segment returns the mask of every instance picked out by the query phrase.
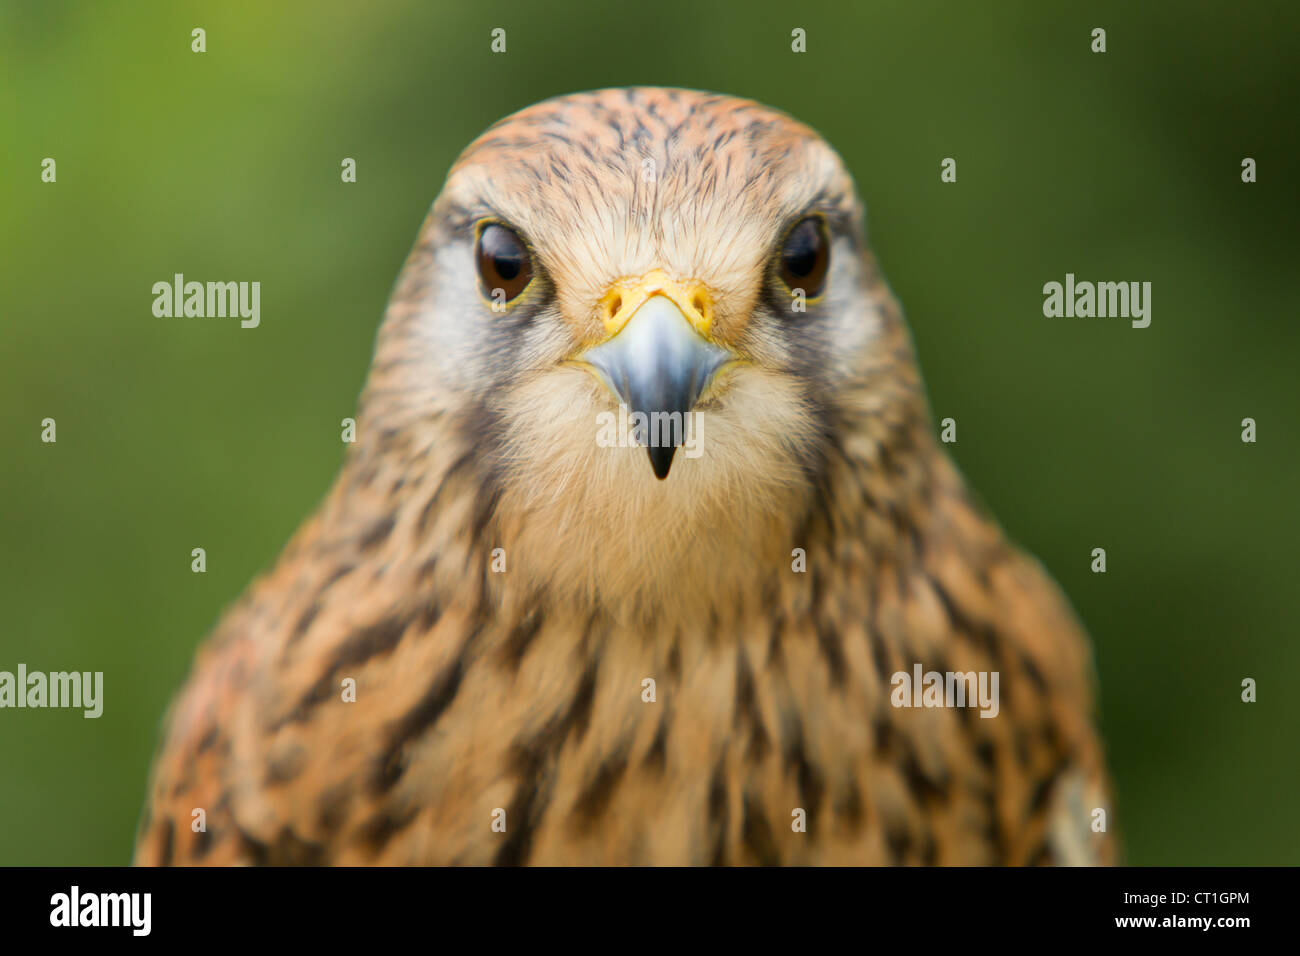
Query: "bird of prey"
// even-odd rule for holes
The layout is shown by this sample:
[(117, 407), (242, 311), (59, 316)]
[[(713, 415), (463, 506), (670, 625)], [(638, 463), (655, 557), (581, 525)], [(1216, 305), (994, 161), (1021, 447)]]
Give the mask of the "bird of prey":
[[(865, 240), (863, 209), (842, 160), (812, 128), (756, 102), (679, 89), (625, 88), (562, 96), (525, 109), (491, 126), (456, 161), (399, 276), (381, 326), (351, 445), (336, 483), (275, 564), (222, 618), (169, 715), (135, 849), (139, 864), (1079, 864), (1112, 861), (1107, 774), (1093, 718), (1092, 652), (1064, 597), (1035, 562), (1015, 549), (972, 496), (934, 435), (906, 324)], [(928, 680), (932, 671), (975, 696), (975, 678), (993, 677), (996, 705), (980, 708)], [(925, 673), (925, 694), (900, 682)]]

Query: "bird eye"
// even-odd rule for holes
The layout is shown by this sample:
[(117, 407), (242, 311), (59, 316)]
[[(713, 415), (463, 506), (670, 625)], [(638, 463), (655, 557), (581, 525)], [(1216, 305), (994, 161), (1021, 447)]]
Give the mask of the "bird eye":
[(512, 229), (497, 223), (488, 223), (479, 232), (476, 249), (477, 266), (485, 293), (494, 303), (511, 301), (520, 295), (530, 282), (533, 272), (531, 257), (522, 239)]
[(797, 223), (787, 236), (777, 265), (780, 278), (792, 290), (802, 290), (806, 297), (815, 297), (822, 291), (829, 265), (829, 245), (824, 220), (819, 216), (810, 216)]

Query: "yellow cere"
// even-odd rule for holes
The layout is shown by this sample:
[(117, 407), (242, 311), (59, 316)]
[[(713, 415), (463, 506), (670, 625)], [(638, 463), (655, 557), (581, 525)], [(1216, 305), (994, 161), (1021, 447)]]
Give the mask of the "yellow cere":
[(656, 269), (639, 278), (621, 280), (613, 285), (600, 300), (600, 309), (607, 336), (612, 337), (618, 333), (646, 300), (655, 295), (663, 295), (675, 303), (683, 315), (702, 336), (708, 339), (713, 317), (713, 302), (711, 294), (704, 284), (695, 280), (676, 280), (662, 270)]

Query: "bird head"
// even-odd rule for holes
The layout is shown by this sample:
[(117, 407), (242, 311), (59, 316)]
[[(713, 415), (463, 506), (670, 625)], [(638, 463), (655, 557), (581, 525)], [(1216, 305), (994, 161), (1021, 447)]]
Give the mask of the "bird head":
[(496, 533), (583, 563), (568, 572), (596, 586), (622, 585), (662, 597), (696, 571), (717, 583), (718, 543), (776, 557), (817, 491), (830, 456), (863, 436), (867, 418), (887, 431), (914, 391), (906, 335), (864, 244), (862, 210), (843, 162), (820, 135), (784, 114), (749, 101), (685, 90), (632, 88), (571, 95), (539, 103), (498, 122), (467, 148), (453, 167), (399, 280), (380, 339), (365, 406), (378, 430), (421, 429), (446, 436), (449, 421), (492, 485)]

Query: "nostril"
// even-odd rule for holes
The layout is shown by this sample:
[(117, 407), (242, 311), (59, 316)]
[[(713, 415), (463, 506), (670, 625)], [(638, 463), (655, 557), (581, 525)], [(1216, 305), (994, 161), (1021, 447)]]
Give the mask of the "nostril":
[(692, 306), (702, 317), (705, 313), (705, 303), (703, 297), (697, 294), (692, 300)]
[(611, 318), (617, 315), (622, 306), (622, 297), (617, 295), (609, 302), (607, 315)]

